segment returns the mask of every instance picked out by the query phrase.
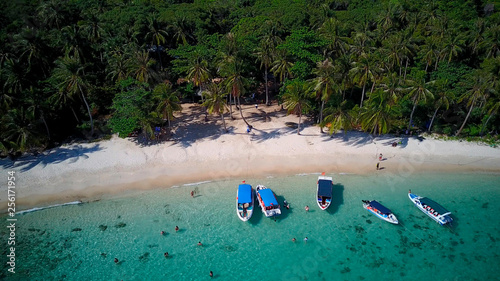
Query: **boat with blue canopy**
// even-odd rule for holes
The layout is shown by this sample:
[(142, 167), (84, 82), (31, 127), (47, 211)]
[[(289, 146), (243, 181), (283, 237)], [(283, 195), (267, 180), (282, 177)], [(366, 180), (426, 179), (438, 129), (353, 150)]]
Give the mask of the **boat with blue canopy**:
[(259, 185), (256, 187), (257, 197), (257, 198), (261, 207), (262, 211), (266, 217), (271, 217), (281, 215), (280, 205), (279, 204), (275, 195), (272, 191), (272, 190), (268, 188), (263, 185)]
[(415, 205), (419, 209), (431, 218), (438, 223), (442, 225), (450, 224), (453, 220), (451, 216), (451, 212), (450, 212), (440, 205), (432, 200), (428, 198), (419, 196), (414, 194), (410, 190), (408, 194), (409, 198)]
[(398, 224), (399, 222), (395, 215), (392, 212), (392, 211), (381, 204), (377, 201), (374, 200), (370, 201), (366, 200), (362, 200), (363, 204), (363, 207), (375, 215), (379, 218), (393, 224)]
[(317, 186), (317, 203), (321, 210), (325, 210), (330, 206), (332, 199), (332, 195), (333, 181), (332, 177), (326, 177), (324, 172), (322, 175), (318, 177)]
[(238, 186), (236, 201), (236, 210), (239, 218), (243, 221), (248, 221), (252, 217), (254, 206), (254, 192), (251, 185), (247, 184), (243, 180), (243, 183)]

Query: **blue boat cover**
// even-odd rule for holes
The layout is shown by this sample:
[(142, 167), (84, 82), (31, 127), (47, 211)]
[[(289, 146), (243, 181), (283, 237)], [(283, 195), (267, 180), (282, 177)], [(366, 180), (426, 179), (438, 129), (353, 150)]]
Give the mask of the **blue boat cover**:
[(277, 206), (278, 204), (278, 203), (271, 189), (263, 189), (259, 191), (259, 193), (263, 202), (264, 202), (264, 206), (268, 207), (274, 205), (272, 206)]
[(251, 195), (252, 197), (251, 185), (247, 184), (240, 184), (238, 188), (238, 204), (251, 203), (252, 201)]
[(429, 206), (440, 214), (444, 214), (450, 211), (447, 210), (443, 207), (434, 201), (428, 198), (425, 197), (418, 200), (423, 204), (425, 204)]
[(329, 180), (319, 180), (318, 183), (319, 186), (318, 191), (318, 196), (322, 196), (330, 198), (332, 197), (332, 182)]
[(389, 209), (385, 207), (375, 200), (370, 202), (370, 205), (379, 211), (383, 214), (389, 214), (393, 212)]

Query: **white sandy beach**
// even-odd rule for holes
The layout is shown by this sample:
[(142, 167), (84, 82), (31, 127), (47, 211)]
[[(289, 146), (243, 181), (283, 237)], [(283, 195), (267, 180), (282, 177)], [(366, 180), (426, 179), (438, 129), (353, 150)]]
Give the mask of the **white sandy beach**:
[[(306, 119), (301, 135), (297, 135), (295, 129), (286, 125), (299, 122), (296, 115), (288, 115), (277, 106), (244, 106), (244, 113), (248, 121), (254, 128), (251, 133), (246, 133), (246, 126), (237, 111), (233, 113), (235, 120), (225, 119), (230, 133), (222, 133), (222, 121), (214, 115), (205, 123), (203, 111), (197, 105), (183, 104), (184, 110), (172, 124), (174, 133), (171, 140), (143, 147), (134, 139), (123, 139), (116, 137), (103, 142), (67, 145), (47, 151), (43, 155), (22, 158), (15, 162), (6, 159), (0, 160), (0, 168), (7, 183), (7, 171), (16, 170), (16, 201), (18, 209), (79, 200), (86, 201), (98, 199), (107, 194), (116, 194), (126, 190), (165, 188), (184, 183), (232, 178), (242, 179), (269, 175), (318, 172), (367, 174), (374, 173), (387, 178), (389, 184), (400, 184), (409, 173), (436, 171), (473, 172), (477, 171), (500, 172), (500, 149), (474, 143), (386, 136), (374, 138), (365, 133), (358, 132), (340, 133), (332, 137), (322, 133)], [(7, 185), (2, 183), (0, 193), (0, 202), (7, 202)], [(384, 159), (380, 164), (381, 170), (377, 171), (376, 166), (380, 152)], [(402, 145), (390, 146), (395, 141), (402, 141)], [(7, 205), (2, 203), (1, 211), (5, 212)]]

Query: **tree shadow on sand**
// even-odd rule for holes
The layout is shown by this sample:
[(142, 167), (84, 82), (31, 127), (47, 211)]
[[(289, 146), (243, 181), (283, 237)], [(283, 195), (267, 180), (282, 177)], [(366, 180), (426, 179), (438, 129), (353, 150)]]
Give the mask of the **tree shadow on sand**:
[(81, 145), (71, 145), (71, 147), (61, 147), (50, 150), (36, 156), (28, 156), (22, 157), (14, 161), (8, 159), (4, 159), (0, 160), (0, 166), (4, 169), (17, 169), (23, 172), (27, 171), (38, 165), (43, 165), (44, 167), (49, 164), (55, 164), (60, 163), (64, 161), (69, 161), (69, 163), (74, 163), (81, 159), (85, 159), (89, 158), (88, 154), (98, 151), (102, 149), (99, 144), (94, 144), (89, 147), (85, 147)]
[(256, 142), (259, 143), (272, 139), (276, 139), (283, 135), (288, 134), (289, 134), (294, 131), (294, 129), (286, 128), (280, 128), (268, 130), (261, 130), (253, 128), (252, 131), (256, 132), (255, 133), (251, 135), (251, 140)]
[(340, 206), (344, 204), (343, 194), (344, 192), (344, 187), (342, 184), (338, 183), (333, 185), (332, 192), (332, 201), (330, 207), (326, 211), (330, 214), (334, 214), (338, 211)]

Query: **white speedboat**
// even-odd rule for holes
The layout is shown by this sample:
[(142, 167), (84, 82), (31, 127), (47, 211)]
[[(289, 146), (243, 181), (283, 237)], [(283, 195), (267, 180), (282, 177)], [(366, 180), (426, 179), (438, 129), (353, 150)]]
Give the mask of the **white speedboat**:
[(270, 217), (277, 216), (281, 214), (280, 206), (277, 200), (275, 195), (272, 191), (272, 190), (262, 185), (258, 185), (256, 188), (257, 196), (262, 211), (266, 217)]
[(325, 210), (330, 206), (332, 198), (332, 189), (333, 185), (332, 181), (332, 177), (326, 177), (324, 172), (322, 175), (318, 177), (317, 186), (317, 203), (321, 210)]
[(244, 182), (239, 185), (237, 193), (236, 202), (236, 210), (239, 218), (243, 221), (248, 221), (252, 216), (254, 208), (254, 193), (251, 185), (247, 184)]
[(439, 224), (443, 225), (450, 224), (454, 220), (450, 217), (451, 213), (443, 207), (437, 203), (430, 199), (425, 197), (421, 197), (412, 193), (411, 194), (411, 189), (408, 194), (409, 198), (415, 205), (418, 208)]
[(370, 201), (364, 200), (362, 200), (363, 203), (363, 207), (381, 219), (393, 224), (398, 224), (399, 222), (395, 215), (393, 214), (391, 210), (387, 208), (378, 202), (374, 200)]

